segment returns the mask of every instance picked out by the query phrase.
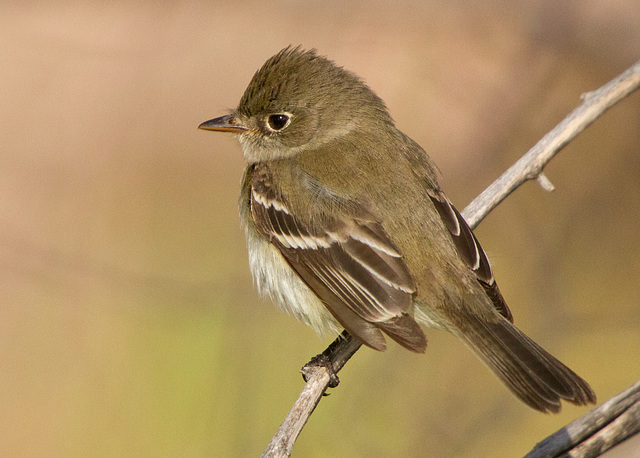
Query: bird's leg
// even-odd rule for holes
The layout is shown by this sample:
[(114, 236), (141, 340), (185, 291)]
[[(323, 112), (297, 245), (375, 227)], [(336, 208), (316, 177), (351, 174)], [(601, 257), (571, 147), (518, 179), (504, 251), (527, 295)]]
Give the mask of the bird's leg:
[(339, 382), (338, 373), (350, 358), (359, 348), (361, 344), (358, 340), (353, 337), (345, 330), (334, 340), (324, 352), (314, 357), (300, 370), (306, 383), (314, 367), (325, 367), (329, 374), (330, 380), (328, 387), (332, 388), (338, 387)]

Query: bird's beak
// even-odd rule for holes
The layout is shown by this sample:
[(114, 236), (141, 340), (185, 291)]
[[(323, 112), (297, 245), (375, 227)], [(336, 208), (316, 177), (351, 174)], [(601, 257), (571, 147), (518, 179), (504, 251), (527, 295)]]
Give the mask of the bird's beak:
[(249, 130), (246, 126), (242, 125), (235, 117), (233, 114), (230, 114), (206, 121), (202, 123), (198, 126), (199, 129), (222, 132), (229, 132), (239, 134)]

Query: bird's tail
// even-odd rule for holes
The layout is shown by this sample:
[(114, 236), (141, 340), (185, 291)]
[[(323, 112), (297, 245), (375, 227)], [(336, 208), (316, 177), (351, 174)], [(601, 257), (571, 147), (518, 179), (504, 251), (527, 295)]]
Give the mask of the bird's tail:
[(587, 382), (537, 344), (503, 317), (499, 317), (498, 322), (489, 322), (480, 317), (468, 315), (458, 327), (465, 330), (457, 334), (466, 344), (516, 396), (533, 408), (546, 413), (551, 412), (556, 413), (560, 411), (562, 399), (577, 405), (583, 405), (596, 402), (596, 396)]

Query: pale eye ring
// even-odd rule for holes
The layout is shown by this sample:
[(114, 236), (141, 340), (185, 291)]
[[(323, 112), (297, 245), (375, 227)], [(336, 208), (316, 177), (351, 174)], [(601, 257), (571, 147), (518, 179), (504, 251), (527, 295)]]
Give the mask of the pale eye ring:
[(277, 114), (272, 114), (268, 116), (267, 121), (267, 125), (270, 130), (276, 132), (281, 131), (289, 125), (292, 116), (288, 113), (275, 113)]

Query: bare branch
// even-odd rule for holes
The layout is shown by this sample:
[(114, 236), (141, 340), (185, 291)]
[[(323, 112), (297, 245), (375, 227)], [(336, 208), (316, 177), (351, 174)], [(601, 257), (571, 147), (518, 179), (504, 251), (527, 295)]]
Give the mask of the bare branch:
[[(301, 370), (307, 383), (292, 408), (263, 453), (261, 457), (286, 457), (290, 456), (294, 443), (309, 417), (319, 402), (326, 389), (331, 386), (332, 375), (340, 371), (353, 354), (360, 348), (362, 344), (345, 331), (322, 353), (315, 357), (311, 362), (304, 366)], [(327, 365), (315, 364), (315, 360), (319, 358), (326, 358), (332, 369), (327, 369)], [(337, 376), (336, 377), (333, 386), (337, 386)]]
[(572, 457), (597, 456), (640, 431), (640, 380), (633, 386), (611, 399), (589, 413), (577, 419), (537, 444), (532, 451), (527, 454), (524, 458), (537, 458), (554, 457), (562, 455)]
[[(472, 229), (491, 211), (514, 190), (528, 180), (536, 179), (545, 190), (552, 191), (554, 186), (542, 172), (547, 163), (571, 140), (608, 109), (640, 86), (640, 63), (639, 61), (615, 79), (598, 89), (582, 96), (583, 103), (571, 113), (465, 208), (461, 213)], [(288, 457), (301, 430), (328, 387), (337, 385), (337, 373), (362, 344), (344, 332), (329, 348), (302, 369), (307, 383), (293, 407), (263, 453), (262, 457)], [(624, 431), (638, 432), (639, 415), (638, 399), (634, 403), (635, 407), (627, 409), (620, 415), (612, 415), (614, 398), (593, 411), (586, 424), (601, 424), (610, 421), (605, 419), (615, 417), (625, 426)], [(574, 422), (556, 434), (565, 439), (567, 434), (580, 442), (590, 435), (598, 446), (605, 439), (611, 447), (625, 439), (624, 434), (602, 437), (593, 435), (599, 431), (606, 434), (602, 428), (581, 429), (580, 435), (574, 431)], [(534, 454), (527, 457), (555, 456), (545, 448), (543, 454)], [(530, 453), (546, 446), (545, 440)], [(589, 447), (586, 439), (580, 446)], [(628, 424), (633, 424), (636, 429), (630, 428)], [(566, 452), (571, 444), (562, 450)]]
[(567, 116), (551, 131), (466, 207), (462, 214), (471, 227), (475, 228), (480, 221), (514, 190), (528, 180), (535, 179), (541, 174), (544, 167), (565, 145), (607, 110), (619, 101), (630, 94), (640, 86), (640, 62), (638, 62), (623, 73), (599, 89), (582, 95), (583, 103)]

